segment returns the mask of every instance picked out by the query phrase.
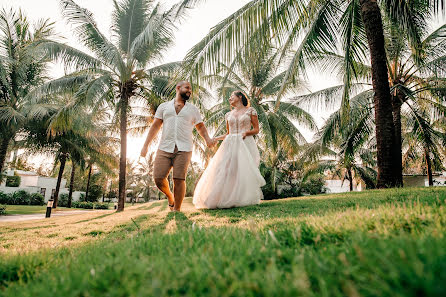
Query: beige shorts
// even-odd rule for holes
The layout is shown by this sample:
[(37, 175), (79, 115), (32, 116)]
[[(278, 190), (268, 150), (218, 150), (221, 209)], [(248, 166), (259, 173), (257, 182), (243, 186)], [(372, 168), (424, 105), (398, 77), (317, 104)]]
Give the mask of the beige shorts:
[(178, 151), (177, 146), (172, 154), (158, 149), (154, 162), (154, 179), (162, 179), (167, 178), (172, 167), (173, 169), (173, 178), (185, 180), (186, 178), (188, 167), (191, 160), (192, 152)]

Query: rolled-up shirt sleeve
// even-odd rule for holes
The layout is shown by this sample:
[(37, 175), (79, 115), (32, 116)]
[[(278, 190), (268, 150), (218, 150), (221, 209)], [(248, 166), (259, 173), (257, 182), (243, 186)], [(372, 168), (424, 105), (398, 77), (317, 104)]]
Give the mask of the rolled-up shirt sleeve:
[(198, 108), (195, 108), (195, 116), (194, 123), (195, 125), (199, 124), (203, 122), (202, 117)]
[(163, 115), (164, 111), (166, 105), (163, 103), (164, 104), (160, 104), (157, 109), (155, 113), (155, 116), (154, 117), (159, 119), (163, 119)]

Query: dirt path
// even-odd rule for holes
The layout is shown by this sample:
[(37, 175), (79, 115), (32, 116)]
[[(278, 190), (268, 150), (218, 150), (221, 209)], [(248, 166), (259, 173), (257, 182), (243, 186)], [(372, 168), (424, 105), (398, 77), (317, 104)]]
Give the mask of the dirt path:
[[(45, 213), (40, 213), (36, 214), (16, 214), (12, 215), (0, 216), (0, 223), (9, 222), (16, 222), (34, 220), (45, 219)], [(77, 210), (73, 211), (66, 211), (56, 212), (51, 214), (51, 217), (56, 217), (70, 215), (79, 214), (88, 212), (92, 212), (91, 211), (85, 210)]]

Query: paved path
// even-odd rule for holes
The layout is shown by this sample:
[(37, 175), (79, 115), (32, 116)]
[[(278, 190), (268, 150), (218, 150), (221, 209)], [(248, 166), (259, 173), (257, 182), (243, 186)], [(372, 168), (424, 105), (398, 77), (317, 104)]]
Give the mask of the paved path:
[[(45, 219), (45, 213), (39, 213), (37, 214), (22, 214), (10, 215), (0, 216), (0, 223), (5, 222), (12, 222), (25, 221), (30, 220)], [(78, 214), (89, 212), (92, 212), (88, 210), (77, 210), (75, 211), (64, 211), (56, 212), (51, 214), (51, 217), (55, 217), (62, 216)]]

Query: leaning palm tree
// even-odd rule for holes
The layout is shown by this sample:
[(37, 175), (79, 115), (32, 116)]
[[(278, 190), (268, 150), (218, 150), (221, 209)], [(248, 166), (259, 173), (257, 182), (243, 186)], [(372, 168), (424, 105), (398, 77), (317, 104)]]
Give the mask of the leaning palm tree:
[[(445, 9), (444, 0), (425, 0), (413, 2), (406, 0), (397, 1), (393, 0), (331, 0), (324, 1), (314, 0), (300, 1), (270, 0), (253, 0), (214, 27), (206, 37), (191, 50), (186, 58), (189, 69), (196, 76), (205, 69), (214, 71), (220, 61), (229, 66), (238, 54), (239, 49), (243, 49), (255, 37), (261, 36), (267, 40), (274, 36), (283, 49), (282, 58), (290, 57), (286, 73), (282, 86), (282, 91), (288, 82), (302, 73), (308, 65), (314, 64), (316, 57), (328, 51), (333, 53), (340, 43), (345, 54), (343, 66), (345, 70), (344, 83), (346, 87), (343, 97), (343, 120), (347, 122), (349, 90), (350, 83), (358, 74), (358, 65), (354, 62), (370, 58), (374, 94), (378, 173), (378, 187), (394, 186), (393, 159), (394, 130), (388, 73), (381, 11), (386, 11), (414, 43), (419, 39), (418, 23), (425, 21), (430, 13)], [(275, 108), (279, 107), (281, 100), (277, 100)]]
[[(81, 86), (77, 93), (79, 99), (76, 105), (85, 105), (101, 107), (105, 104), (110, 104), (116, 111), (121, 144), (120, 152), (119, 191), (118, 211), (124, 210), (125, 192), (127, 136), (127, 123), (132, 101), (145, 96), (151, 88), (150, 79), (154, 73), (161, 68), (153, 65), (162, 58), (162, 54), (173, 44), (174, 31), (178, 22), (184, 17), (186, 12), (198, 0), (185, 0), (166, 9), (158, 2), (147, 0), (130, 0), (114, 1), (114, 9), (112, 17), (112, 24), (113, 36), (109, 39), (99, 30), (92, 14), (72, 0), (60, 0), (63, 16), (73, 26), (79, 41), (92, 52), (93, 56), (86, 54), (80, 55), (65, 51), (58, 55), (64, 58), (71, 57), (70, 62), (75, 67), (76, 71), (47, 84), (33, 95), (40, 95), (61, 92)], [(78, 63), (77, 56), (82, 63)]]

